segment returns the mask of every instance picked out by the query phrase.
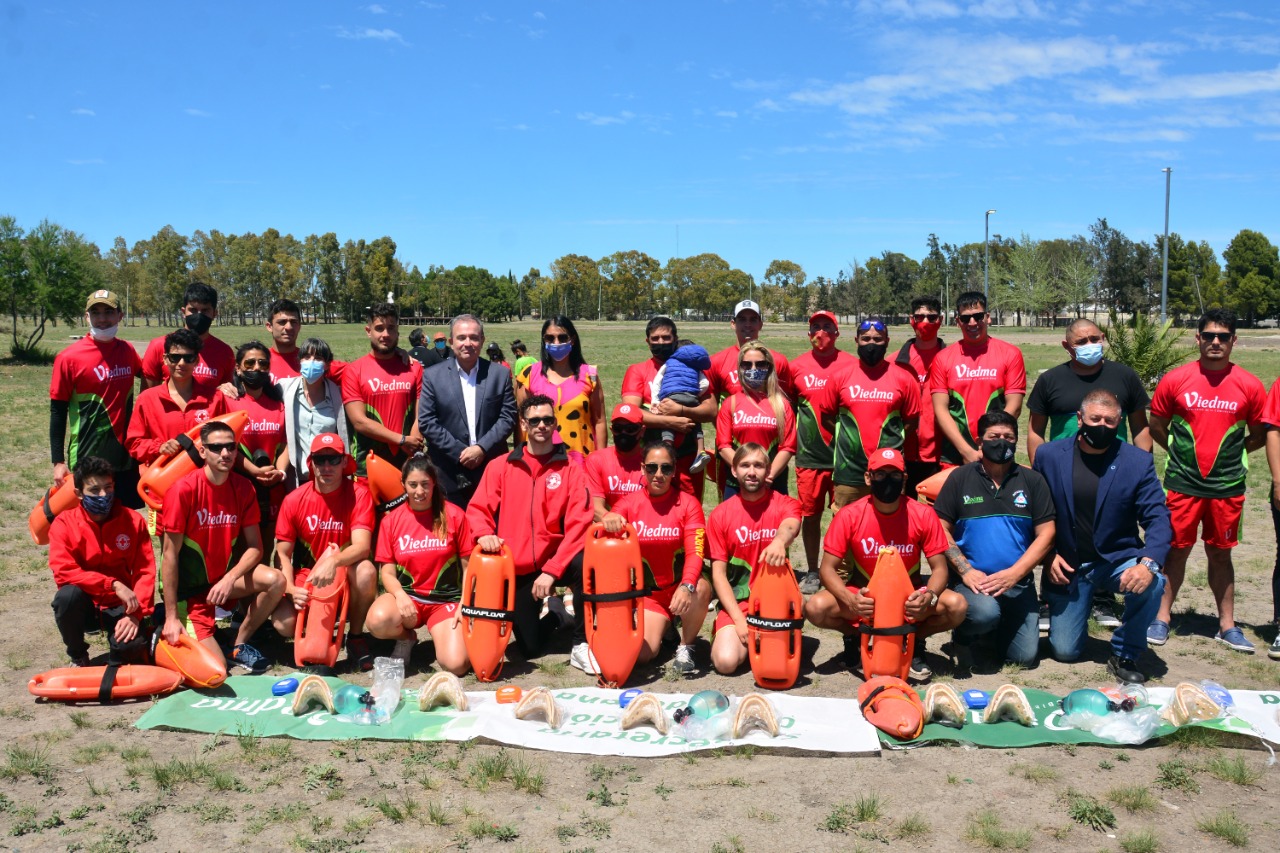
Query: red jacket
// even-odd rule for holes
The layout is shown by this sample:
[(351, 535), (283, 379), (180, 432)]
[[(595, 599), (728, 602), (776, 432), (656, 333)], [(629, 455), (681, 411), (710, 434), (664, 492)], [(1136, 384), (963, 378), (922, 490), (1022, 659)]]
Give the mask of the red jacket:
[(117, 502), (103, 524), (99, 526), (79, 504), (59, 514), (50, 527), (49, 563), (57, 586), (76, 585), (89, 595), (100, 609), (109, 609), (122, 604), (114, 590), (114, 583), (118, 581), (130, 587), (139, 600), (141, 617), (152, 614), (156, 577), (156, 567), (152, 543), (142, 516), (124, 507)]
[(229, 410), (226, 398), (213, 386), (197, 382), (185, 409), (179, 409), (170, 396), (166, 383), (146, 389), (138, 396), (126, 435), (126, 447), (131, 456), (146, 465), (152, 464), (159, 455), (159, 449), (168, 439), (173, 439), (215, 416), (226, 414)]
[(594, 518), (583, 466), (571, 462), (564, 445), (557, 444), (549, 459), (540, 465), (525, 454), (526, 446), (522, 445), (505, 457), (490, 461), (467, 508), (467, 520), (474, 540), (486, 535), (498, 535), (512, 552), (518, 576), (540, 571), (559, 579), (575, 555), (584, 547), (587, 530)]

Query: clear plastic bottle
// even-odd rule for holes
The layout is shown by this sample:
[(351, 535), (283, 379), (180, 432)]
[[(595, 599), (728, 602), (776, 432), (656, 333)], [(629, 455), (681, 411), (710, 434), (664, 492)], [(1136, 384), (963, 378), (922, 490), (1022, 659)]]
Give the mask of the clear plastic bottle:
[(688, 706), (674, 712), (674, 719), (678, 724), (690, 716), (705, 720), (725, 712), (729, 709), (730, 704), (728, 698), (723, 693), (713, 690), (706, 690), (695, 694), (690, 698)]

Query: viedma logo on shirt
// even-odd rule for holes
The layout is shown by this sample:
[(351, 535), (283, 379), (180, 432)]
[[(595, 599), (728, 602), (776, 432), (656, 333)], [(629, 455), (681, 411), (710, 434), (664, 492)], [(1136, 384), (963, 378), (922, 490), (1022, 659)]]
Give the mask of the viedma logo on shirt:
[(984, 496), (971, 496), (967, 495), (963, 497), (963, 505), (980, 504), (984, 502)]

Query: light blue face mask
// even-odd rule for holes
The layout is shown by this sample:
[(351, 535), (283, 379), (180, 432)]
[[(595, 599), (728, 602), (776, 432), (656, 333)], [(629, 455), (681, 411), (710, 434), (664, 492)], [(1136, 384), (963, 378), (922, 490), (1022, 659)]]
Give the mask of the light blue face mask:
[(1081, 364), (1085, 366), (1093, 366), (1099, 363), (1103, 357), (1103, 347), (1102, 343), (1086, 343), (1078, 346), (1074, 348), (1075, 359)]
[(325, 371), (325, 362), (315, 359), (307, 359), (300, 362), (300, 373), (307, 382), (313, 383), (323, 376)]

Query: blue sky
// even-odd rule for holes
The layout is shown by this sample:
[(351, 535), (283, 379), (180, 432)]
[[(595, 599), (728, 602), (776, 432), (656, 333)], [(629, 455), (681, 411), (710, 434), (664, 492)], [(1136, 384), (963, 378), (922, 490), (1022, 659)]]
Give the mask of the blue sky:
[(759, 278), (773, 258), (788, 258), (823, 276), (887, 249), (922, 257), (929, 231), (955, 244), (982, 240), (984, 210), (993, 207), (992, 233), (1068, 237), (1103, 216), (1134, 239), (1149, 239), (1162, 228), (1165, 166), (1173, 166), (1171, 230), (1222, 250), (1241, 227), (1280, 237), (1280, 10), (1272, 4), (1160, 0), (859, 0), (855, 2), (525, 2), (235, 3), (49, 3), (9, 0), (0, 10), (0, 54), (6, 84), (0, 92), (0, 209), (27, 227), (48, 216), (108, 248), (118, 234), (133, 244), (168, 223), (180, 230), (336, 232), (341, 240), (392, 235), (406, 264), (470, 264), (519, 275), (569, 252), (598, 257), (635, 248), (661, 259), (712, 251)]

